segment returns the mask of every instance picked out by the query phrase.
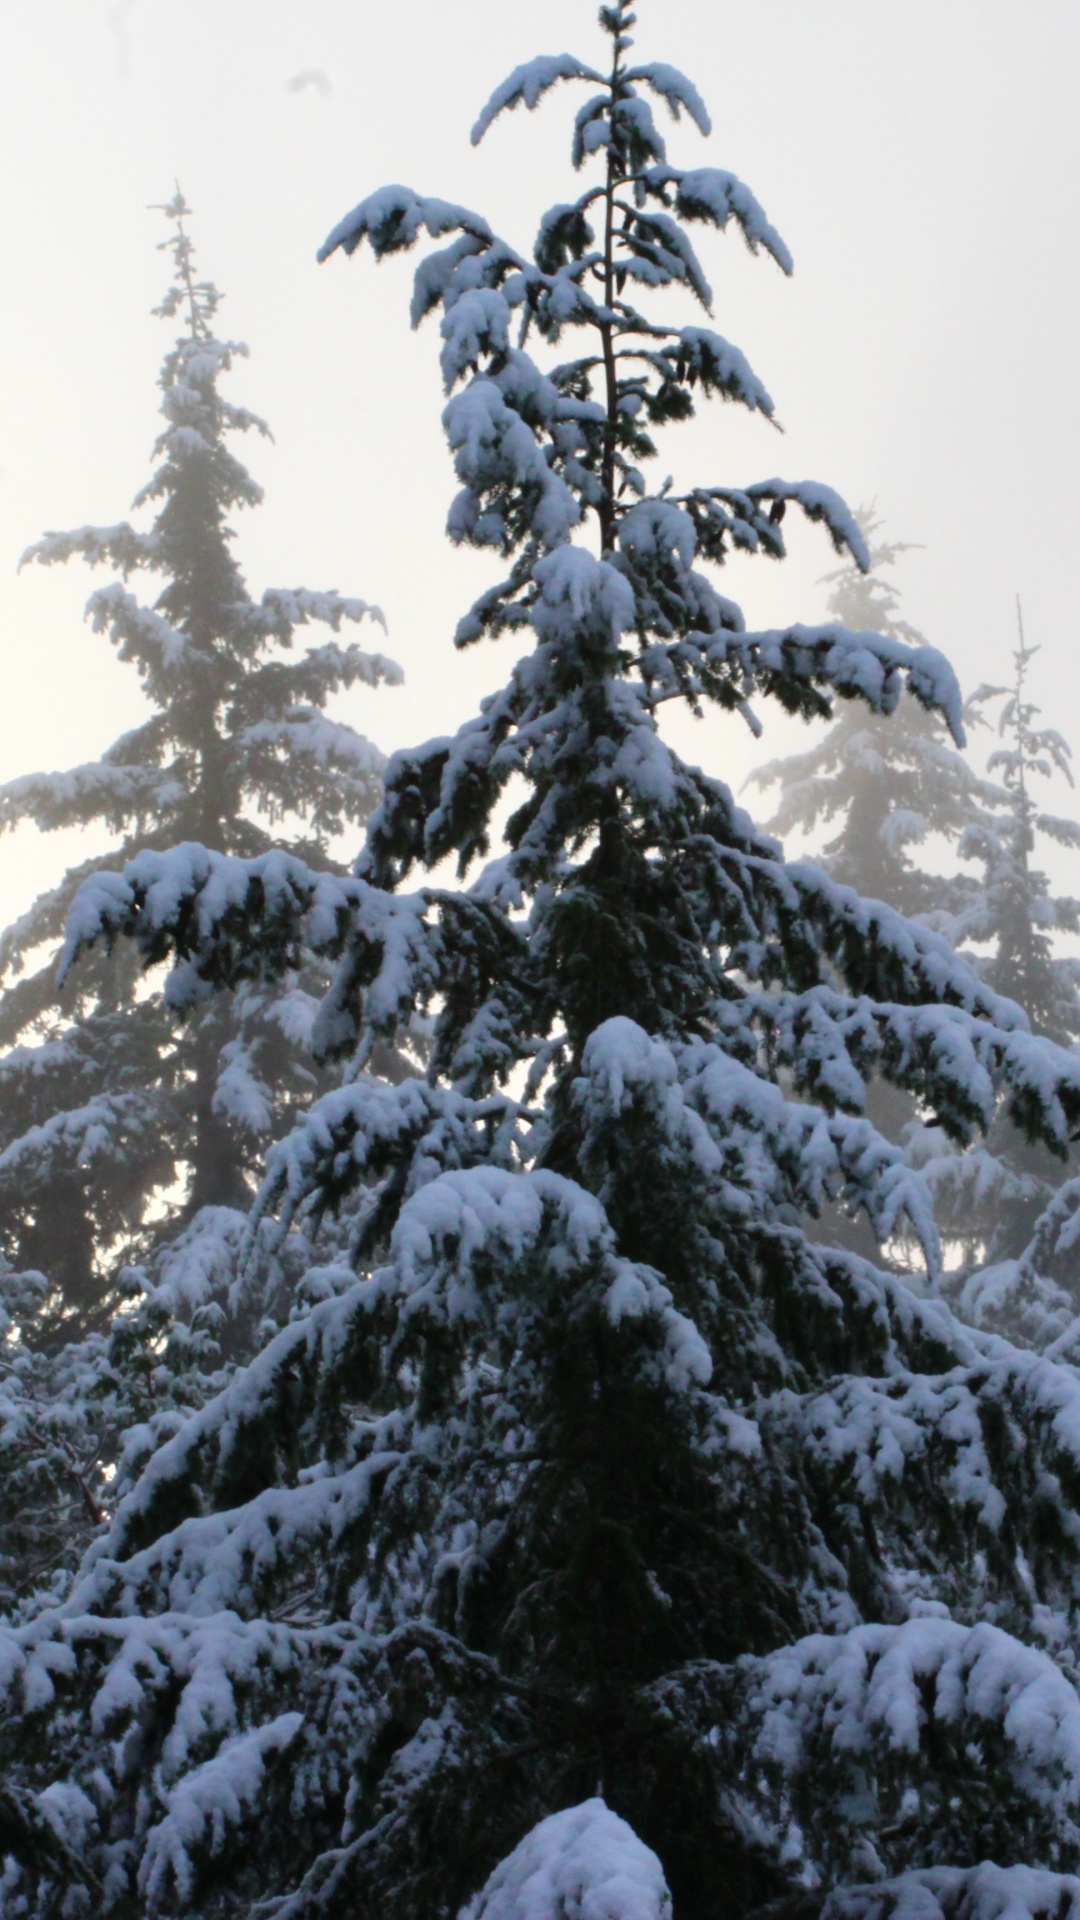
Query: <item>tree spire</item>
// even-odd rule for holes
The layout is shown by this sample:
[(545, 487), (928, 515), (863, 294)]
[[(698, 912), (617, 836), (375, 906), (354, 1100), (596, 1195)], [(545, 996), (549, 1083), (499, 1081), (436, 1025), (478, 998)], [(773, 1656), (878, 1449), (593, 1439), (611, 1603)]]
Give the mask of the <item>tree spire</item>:
[(171, 253), (173, 262), (173, 283), (159, 305), (152, 310), (155, 317), (170, 319), (186, 304), (191, 339), (212, 339), (214, 319), (222, 297), (213, 282), (197, 279), (194, 243), (184, 222), (194, 214), (177, 181), (174, 195), (167, 203), (155, 203), (154, 210), (161, 211), (173, 224), (175, 230), (169, 238), (158, 243), (159, 250)]

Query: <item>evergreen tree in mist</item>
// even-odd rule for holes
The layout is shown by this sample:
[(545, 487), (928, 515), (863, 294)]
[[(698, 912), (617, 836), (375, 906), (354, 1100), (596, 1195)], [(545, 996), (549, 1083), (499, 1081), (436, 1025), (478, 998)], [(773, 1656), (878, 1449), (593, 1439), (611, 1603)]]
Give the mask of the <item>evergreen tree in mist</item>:
[[(783, 835), (832, 833), (818, 858), (833, 878), (908, 915), (924, 916), (931, 925), (942, 912), (952, 920), (970, 899), (973, 882), (963, 871), (944, 875), (927, 871), (916, 858), (929, 838), (945, 843), (951, 863), (959, 836), (994, 793), (953, 744), (942, 717), (911, 696), (902, 696), (894, 714), (880, 714), (851, 702), (812, 748), (765, 764), (750, 776), (754, 786), (779, 789), (777, 810), (768, 825)], [(827, 611), (841, 624), (878, 633), (913, 646), (926, 645), (924, 636), (900, 614), (900, 595), (891, 573), (908, 544), (884, 539), (881, 521), (872, 507), (856, 515), (870, 553), (867, 571), (851, 561), (825, 578), (831, 587)], [(866, 1109), (880, 1133), (899, 1144), (919, 1115), (913, 1098), (878, 1074), (868, 1088)], [(820, 1232), (838, 1243), (873, 1258), (874, 1234), (864, 1214), (853, 1218), (832, 1205), (824, 1210)], [(897, 1252), (920, 1256), (917, 1244)]]
[[(1080, 1036), (1080, 959), (1060, 951), (1060, 937), (1080, 933), (1080, 900), (1056, 892), (1038, 862), (1040, 844), (1048, 842), (1075, 854), (1080, 848), (1080, 823), (1044, 811), (1037, 804), (1035, 784), (1057, 775), (1072, 785), (1071, 748), (1058, 730), (1042, 726), (1028, 687), (1031, 662), (1040, 649), (1026, 645), (1018, 602), (1019, 637), (1010, 687), (981, 686), (970, 705), (990, 717), (996, 707), (999, 745), (989, 756), (988, 771), (999, 784), (993, 808), (977, 810), (961, 838), (958, 851), (981, 870), (968, 906), (944, 924), (956, 944), (976, 947), (980, 974), (996, 990), (1023, 1005), (1033, 1030), (1075, 1050)], [(1027, 1139), (1002, 1113), (982, 1150), (958, 1156), (936, 1130), (928, 1130), (916, 1146), (934, 1183), (943, 1230), (985, 1251), (986, 1263), (968, 1277), (961, 1296), (965, 1310), (982, 1323), (1044, 1345), (1066, 1335), (1080, 1311), (1080, 1266), (1071, 1222), (1080, 1194), (1065, 1162)]]
[[(710, 1920), (770, 1908), (839, 1920), (971, 1920), (1080, 1914), (1080, 1697), (1074, 1688), (1080, 1582), (1080, 1381), (1073, 1370), (964, 1327), (934, 1292), (935, 1242), (924, 1186), (862, 1114), (867, 1078), (881, 1070), (966, 1139), (1007, 1093), (1019, 1122), (1060, 1144), (1080, 1119), (1080, 1059), (1041, 1038), (938, 936), (777, 849), (716, 779), (682, 761), (659, 735), (665, 700), (743, 714), (759, 695), (809, 717), (850, 696), (887, 714), (907, 687), (961, 732), (956, 680), (935, 650), (835, 623), (752, 633), (712, 575), (732, 547), (781, 557), (783, 503), (800, 505), (865, 565), (860, 531), (835, 494), (807, 481), (649, 489), (654, 434), (712, 392), (769, 417), (773, 402), (741, 353), (704, 322), (656, 317), (655, 293), (711, 301), (689, 228), (732, 226), (787, 270), (785, 246), (738, 178), (668, 162), (652, 100), (709, 130), (699, 93), (670, 65), (635, 61), (630, 8), (603, 7), (604, 70), (565, 54), (528, 62), (496, 90), (473, 133), (564, 80), (586, 86), (572, 139), (585, 190), (548, 212), (527, 255), (466, 209), (394, 185), (360, 202), (323, 249), (390, 254), (432, 237), (415, 279), (414, 318), (440, 308), (447, 433), (459, 481), (450, 535), (500, 555), (502, 576), (458, 625), (458, 644), (513, 630), (527, 645), (506, 683), (457, 734), (395, 755), (356, 871), (339, 879), (279, 850), (244, 859), (151, 849), (82, 888), (69, 925), (71, 954), (124, 934), (152, 961), (171, 948), (173, 1000), (276, 981), (307, 942), (338, 964), (314, 1037), (347, 1073), (274, 1147), (249, 1232), (310, 1240), (338, 1206), (353, 1210), (351, 1237), (310, 1268), (292, 1322), (151, 1458), (63, 1602), (0, 1634), (4, 1919), (103, 1914), (405, 1920)], [(884, 1239), (907, 1210), (926, 1246), (928, 1273), (910, 1283), (807, 1236), (804, 1221), (831, 1195), (863, 1207)], [(418, 1009), (434, 1020), (428, 1072), (388, 1085), (369, 1065)], [(519, 800), (494, 853), (492, 815), (511, 780)], [(450, 854), (461, 863), (458, 889), (423, 879)]]
[[(783, 835), (833, 829), (820, 860), (833, 877), (865, 896), (880, 899), (910, 917), (960, 911), (970, 897), (973, 883), (964, 874), (945, 877), (923, 870), (912, 853), (933, 836), (955, 843), (970, 821), (973, 807), (993, 797), (991, 790), (952, 743), (942, 717), (911, 697), (901, 698), (895, 714), (878, 714), (850, 703), (820, 741), (805, 752), (769, 762), (751, 776), (755, 786), (779, 788), (778, 806), (770, 826)], [(871, 555), (868, 571), (849, 563), (829, 576), (828, 612), (844, 626), (872, 631), (915, 646), (926, 645), (924, 636), (899, 614), (899, 593), (890, 572), (909, 545), (883, 539), (881, 522), (872, 508), (856, 515)]]
[(1080, 823), (1041, 811), (1032, 790), (1033, 782), (1059, 775), (1072, 787), (1071, 748), (1058, 730), (1038, 725), (1040, 709), (1032, 700), (1027, 685), (1030, 663), (1040, 649), (1026, 646), (1021, 619), (1011, 687), (981, 687), (972, 702), (983, 709), (998, 704), (997, 731), (1002, 744), (991, 753), (987, 768), (1004, 789), (1008, 802), (988, 819), (976, 819), (967, 828), (959, 851), (981, 867), (980, 880), (968, 909), (957, 917), (953, 931), (958, 942), (991, 947), (980, 969), (994, 990), (1018, 1001), (1027, 1011), (1033, 1030), (1069, 1047), (1080, 1040), (1080, 960), (1055, 952), (1054, 934), (1080, 934), (1080, 900), (1053, 893), (1047, 875), (1035, 865), (1040, 840), (1047, 840), (1074, 853), (1080, 850)]
[[(751, 777), (757, 785), (779, 787), (779, 806), (770, 824), (783, 834), (836, 828), (819, 857), (833, 877), (920, 919), (966, 950), (987, 983), (1023, 1007), (1035, 1031), (1070, 1046), (1079, 1032), (1078, 963), (1055, 952), (1055, 937), (1077, 930), (1077, 902), (1055, 895), (1033, 859), (1041, 837), (1075, 849), (1080, 828), (1036, 808), (1031, 783), (1055, 772), (1071, 781), (1069, 747), (1058, 732), (1039, 728), (1025, 685), (1031, 656), (1021, 636), (1012, 688), (982, 686), (964, 707), (967, 723), (980, 739), (996, 707), (1000, 745), (981, 772), (950, 744), (940, 718), (905, 698), (894, 716), (869, 715), (849, 706), (813, 749), (766, 764)], [(988, 1135), (963, 1151), (908, 1097), (879, 1077), (869, 1088), (867, 1110), (882, 1133), (900, 1142), (931, 1183), (939, 1229), (963, 1264), (965, 1308), (1020, 1333), (1002, 1290), (1002, 1259), (1015, 1263), (1031, 1238), (1037, 1218), (1065, 1176), (1065, 1165), (1000, 1113)], [(833, 574), (829, 611), (840, 620), (920, 644), (923, 636), (899, 617), (897, 588), (883, 574), (907, 548), (880, 539), (880, 524), (871, 513), (858, 516), (871, 549), (871, 569), (865, 576), (852, 564)], [(867, 1224), (832, 1213), (826, 1229), (864, 1253), (870, 1245)], [(936, 841), (937, 870), (916, 857), (927, 841)], [(979, 1276), (988, 1262), (994, 1273), (986, 1282)]]
[[(234, 436), (265, 425), (218, 390), (243, 348), (216, 336), (218, 291), (198, 277), (180, 192), (170, 204), (172, 281), (158, 314), (182, 325), (160, 377), (165, 425), (154, 449), (157, 466), (134, 503), (153, 512), (144, 530), (125, 523), (46, 535), (24, 558), (49, 565), (79, 556), (120, 576), (91, 595), (87, 616), (139, 675), (150, 715), (91, 764), (13, 779), (0, 789), (0, 827), (105, 828), (111, 847), (68, 872), (1, 939), (0, 1041), (8, 1050), (0, 1063), (0, 1255), (10, 1268), (41, 1270), (52, 1284), (54, 1315), (76, 1326), (98, 1323), (114, 1298), (115, 1271), (208, 1207), (244, 1209), (260, 1148), (316, 1083), (304, 1047), (321, 981), (304, 958), (271, 991), (248, 989), (210, 1000), (179, 1026), (170, 1008), (141, 990), (130, 950), (92, 954), (59, 990), (56, 953), (69, 908), (82, 882), (141, 851), (187, 841), (242, 859), (282, 846), (331, 871), (330, 845), (343, 829), (365, 820), (380, 793), (383, 758), (373, 745), (323, 709), (344, 688), (401, 678), (392, 662), (340, 640), (298, 646), (298, 629), (322, 621), (335, 632), (378, 611), (333, 592), (272, 590), (253, 600), (232, 552), (232, 514), (260, 503), (261, 491), (230, 447)], [(140, 602), (128, 584), (138, 574), (154, 582), (153, 599)]]

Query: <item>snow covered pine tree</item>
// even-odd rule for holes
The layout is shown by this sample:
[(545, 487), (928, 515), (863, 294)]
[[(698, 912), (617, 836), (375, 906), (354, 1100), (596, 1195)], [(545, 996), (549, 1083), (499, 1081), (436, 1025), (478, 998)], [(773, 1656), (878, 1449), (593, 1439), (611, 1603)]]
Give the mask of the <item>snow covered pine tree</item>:
[[(447, 430), (461, 484), (450, 533), (504, 554), (509, 571), (458, 627), (461, 644), (511, 627), (533, 638), (507, 683), (457, 735), (395, 756), (355, 874), (342, 881), (277, 851), (244, 863), (153, 853), (81, 892), (70, 946), (127, 931), (147, 956), (175, 950), (174, 995), (276, 975), (306, 938), (339, 960), (316, 1033), (349, 1073), (270, 1154), (261, 1205), (279, 1228), (362, 1193), (351, 1257), (310, 1275), (309, 1305), (151, 1461), (65, 1603), (4, 1637), (5, 1914), (252, 1916), (472, 1920), (704, 1920), (778, 1902), (831, 1917), (1080, 1915), (1080, 1712), (1073, 1638), (1080, 1587), (1080, 1382), (1071, 1370), (962, 1327), (933, 1292), (807, 1240), (799, 1220), (832, 1190), (859, 1197), (884, 1237), (907, 1207), (935, 1254), (920, 1182), (860, 1115), (865, 1076), (879, 1063), (967, 1135), (1006, 1085), (1022, 1120), (1061, 1145), (1080, 1118), (1080, 1060), (1042, 1040), (937, 937), (778, 852), (714, 779), (680, 761), (658, 733), (658, 709), (673, 696), (746, 713), (754, 691), (815, 714), (838, 693), (889, 710), (906, 683), (960, 725), (954, 677), (934, 651), (832, 625), (753, 633), (697, 566), (738, 546), (779, 556), (781, 506), (794, 502), (862, 556), (858, 527), (826, 488), (782, 481), (649, 494), (639, 472), (658, 426), (714, 391), (769, 416), (769, 396), (738, 351), (702, 324), (666, 328), (638, 313), (639, 290), (709, 294), (686, 224), (734, 225), (787, 269), (788, 253), (746, 187), (728, 173), (668, 164), (649, 95), (708, 127), (697, 91), (667, 65), (633, 63), (630, 10), (604, 8), (608, 76), (565, 54), (524, 65), (493, 95), (474, 132), (563, 79), (586, 83), (573, 151), (600, 179), (545, 218), (531, 259), (466, 210), (392, 186), (359, 204), (323, 252), (451, 236), (418, 270), (415, 318), (441, 303)], [(368, 1049), (419, 1005), (436, 1014), (429, 1074), (391, 1087), (366, 1076)], [(468, 884), (402, 890), (409, 871), (455, 851)], [(492, 808), (512, 777), (524, 791), (500, 854), (486, 858)], [(544, 372), (527, 347), (583, 336), (582, 356)]]
[[(229, 436), (264, 424), (220, 395), (217, 384), (245, 348), (220, 340), (213, 330), (220, 294), (197, 275), (180, 192), (168, 206), (174, 278), (158, 314), (184, 323), (160, 375), (166, 425), (154, 449), (160, 463), (135, 504), (158, 503), (148, 531), (125, 524), (49, 534), (25, 556), (47, 565), (78, 555), (124, 576), (90, 596), (88, 616), (139, 674), (153, 714), (93, 762), (62, 773), (26, 775), (0, 788), (0, 829), (31, 819), (43, 831), (102, 822), (119, 836), (110, 851), (68, 872), (0, 940), (0, 1041), (10, 1049), (0, 1064), (0, 1248), (7, 1264), (43, 1270), (57, 1291), (56, 1312), (70, 1327), (99, 1321), (115, 1301), (116, 1270), (205, 1208), (245, 1208), (260, 1148), (316, 1086), (304, 1045), (321, 979), (294, 973), (272, 989), (218, 996), (180, 1029), (168, 1007), (142, 993), (130, 951), (91, 954), (58, 995), (55, 949), (80, 883), (139, 852), (187, 842), (243, 858), (285, 845), (316, 866), (332, 868), (328, 840), (368, 816), (381, 790), (383, 757), (372, 744), (322, 710), (339, 689), (401, 678), (385, 657), (333, 641), (288, 657), (299, 627), (318, 620), (335, 630), (379, 611), (336, 593), (276, 589), (253, 601), (230, 550), (229, 514), (261, 500), (261, 491), (229, 448)], [(142, 571), (165, 581), (153, 606), (140, 605), (123, 582)], [(180, 1183), (184, 1201), (147, 1233), (155, 1199)], [(235, 1241), (237, 1221), (204, 1213), (204, 1226)]]

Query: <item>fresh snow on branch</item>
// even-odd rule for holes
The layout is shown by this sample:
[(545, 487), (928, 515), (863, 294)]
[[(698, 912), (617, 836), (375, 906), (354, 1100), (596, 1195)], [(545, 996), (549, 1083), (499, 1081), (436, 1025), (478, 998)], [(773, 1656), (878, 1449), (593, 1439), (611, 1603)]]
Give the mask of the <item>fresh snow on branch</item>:
[(670, 1920), (671, 1901), (659, 1859), (599, 1797), (549, 1816), (538, 1824), (494, 1871), (480, 1893), (462, 1911), (459, 1920), (662, 1920)]
[(532, 111), (545, 93), (561, 79), (586, 79), (596, 84), (603, 85), (603, 75), (566, 53), (553, 56), (540, 56), (518, 66), (494, 92), (474, 125), (471, 135), (472, 144), (477, 146), (498, 114), (522, 102)]

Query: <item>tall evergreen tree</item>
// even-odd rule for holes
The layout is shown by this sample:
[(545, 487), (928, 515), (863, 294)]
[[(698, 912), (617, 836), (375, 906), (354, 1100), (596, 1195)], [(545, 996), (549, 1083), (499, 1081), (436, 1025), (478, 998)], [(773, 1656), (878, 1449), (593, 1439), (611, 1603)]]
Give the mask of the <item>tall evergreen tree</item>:
[[(274, 589), (253, 600), (232, 552), (234, 511), (258, 504), (262, 492), (230, 448), (231, 436), (266, 426), (220, 394), (219, 382), (246, 349), (216, 336), (219, 293), (198, 276), (181, 194), (170, 202), (172, 281), (158, 314), (183, 325), (159, 378), (165, 426), (153, 449), (158, 465), (134, 504), (155, 509), (145, 531), (126, 523), (49, 534), (24, 557), (48, 565), (78, 556), (122, 576), (90, 596), (88, 617), (138, 672), (151, 715), (90, 765), (14, 779), (0, 789), (0, 829), (30, 820), (43, 831), (100, 824), (115, 836), (108, 851), (75, 867), (0, 938), (0, 1042), (10, 1049), (0, 1063), (0, 1254), (11, 1267), (43, 1270), (60, 1294), (55, 1307), (65, 1319), (94, 1323), (109, 1305), (116, 1269), (160, 1237), (163, 1206), (169, 1228), (209, 1206), (244, 1208), (262, 1145), (316, 1085), (304, 1044), (322, 980), (298, 953), (296, 970), (269, 991), (243, 991), (211, 1000), (180, 1028), (169, 1008), (143, 994), (130, 952), (98, 953), (58, 995), (55, 949), (81, 882), (142, 850), (188, 841), (242, 859), (281, 846), (332, 872), (333, 837), (366, 818), (380, 793), (383, 755), (325, 707), (335, 692), (401, 677), (388, 659), (339, 642), (298, 648), (298, 630), (316, 620), (338, 629), (379, 611), (335, 593)], [(152, 604), (139, 603), (126, 582), (143, 572), (161, 584)]]
[[(308, 939), (339, 961), (317, 1036), (351, 1071), (271, 1152), (260, 1209), (285, 1239), (351, 1194), (360, 1200), (349, 1253), (310, 1275), (313, 1303), (152, 1458), (66, 1603), (2, 1635), (6, 1913), (352, 1916), (549, 1920), (572, 1914), (701, 1920), (774, 1902), (840, 1917), (1062, 1915), (1080, 1908), (1080, 1703), (1071, 1678), (1080, 1571), (1080, 1384), (1073, 1372), (967, 1330), (927, 1291), (807, 1239), (800, 1215), (844, 1189), (886, 1234), (906, 1207), (934, 1251), (920, 1183), (859, 1112), (876, 1063), (965, 1134), (990, 1115), (1002, 1085), (1029, 1126), (1059, 1141), (1080, 1118), (1080, 1061), (1038, 1037), (941, 939), (806, 864), (786, 863), (718, 781), (683, 763), (658, 735), (657, 706), (672, 695), (742, 711), (757, 691), (798, 712), (827, 711), (836, 692), (889, 711), (903, 682), (960, 726), (955, 680), (934, 650), (834, 625), (752, 633), (699, 566), (738, 546), (781, 554), (780, 503), (795, 501), (865, 559), (858, 530), (833, 493), (802, 482), (647, 491), (653, 430), (711, 390), (768, 414), (772, 402), (740, 353), (705, 325), (661, 326), (636, 304), (655, 288), (709, 297), (687, 224), (730, 224), (787, 268), (785, 247), (741, 181), (668, 163), (649, 96), (709, 127), (699, 94), (669, 65), (633, 61), (629, 7), (605, 6), (606, 74), (567, 54), (527, 63), (497, 89), (473, 133), (564, 79), (590, 88), (574, 127), (574, 159), (600, 177), (544, 218), (532, 257), (516, 251), (467, 210), (393, 186), (360, 202), (324, 248), (394, 253), (428, 233), (450, 240), (419, 267), (414, 314), (441, 305), (447, 432), (460, 481), (450, 534), (504, 555), (506, 574), (458, 626), (460, 644), (509, 627), (532, 637), (508, 682), (457, 735), (395, 756), (355, 874), (338, 880), (278, 852), (243, 861), (152, 850), (83, 889), (70, 926), (70, 952), (126, 931), (146, 957), (174, 949), (173, 996), (276, 976)], [(420, 1006), (435, 1015), (429, 1072), (391, 1087), (368, 1076), (370, 1049)], [(404, 887), (409, 873), (453, 853), (466, 885)], [(526, 790), (489, 859), (492, 810), (513, 776)], [(529, 335), (583, 349), (544, 370)]]

